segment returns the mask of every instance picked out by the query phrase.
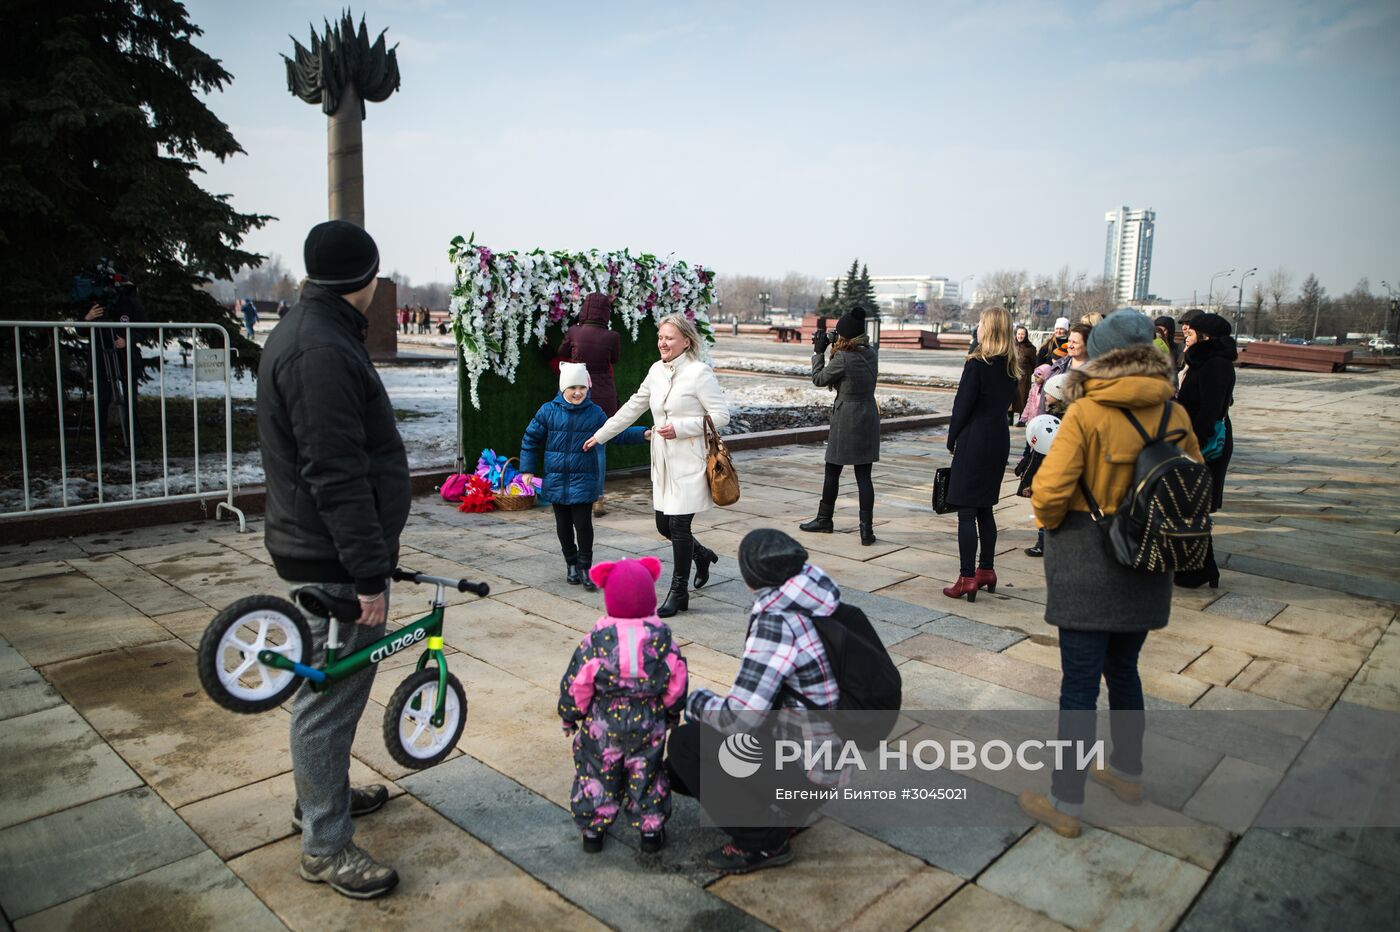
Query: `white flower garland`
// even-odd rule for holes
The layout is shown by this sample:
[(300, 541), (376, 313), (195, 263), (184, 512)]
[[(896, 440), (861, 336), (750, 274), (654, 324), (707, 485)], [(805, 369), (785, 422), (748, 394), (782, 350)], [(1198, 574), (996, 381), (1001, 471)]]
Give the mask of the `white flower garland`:
[(547, 328), (554, 323), (569, 324), (576, 320), (586, 295), (596, 291), (610, 295), (634, 341), (642, 318), (658, 321), (674, 312), (692, 318), (703, 339), (702, 356), (714, 340), (707, 309), (714, 301), (714, 273), (702, 266), (650, 255), (632, 256), (628, 251), (572, 253), (535, 251), (498, 253), (457, 236), (448, 250), (454, 269), (454, 285), (450, 305), (453, 333), (462, 353), (473, 408), (481, 409), (477, 386), (482, 373), (492, 372), (514, 383), (522, 343), (532, 339), (543, 346)]

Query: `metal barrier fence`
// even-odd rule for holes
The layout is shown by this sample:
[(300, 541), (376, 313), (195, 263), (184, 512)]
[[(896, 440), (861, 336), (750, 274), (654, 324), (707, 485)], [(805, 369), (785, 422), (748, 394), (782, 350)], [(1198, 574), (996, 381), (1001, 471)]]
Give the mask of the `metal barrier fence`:
[[(12, 334), (23, 490), (22, 509), (0, 506), (0, 515), (39, 515), (87, 511), (151, 503), (222, 499), (215, 508), (216, 517), (226, 510), (238, 518), (240, 532), (246, 530), (246, 517), (234, 503), (231, 347), (228, 334), (220, 325), (205, 323), (150, 323), (87, 321), (0, 321), (0, 334)], [(204, 334), (208, 348), (198, 347), (195, 339), (183, 346), (195, 354), (190, 389), (193, 430), (193, 491), (171, 493), (170, 424), (167, 418), (166, 350), (170, 335), (179, 333)], [(69, 442), (65, 413), (64, 362), (76, 360), (86, 356), (88, 377), (80, 388), (91, 397), (93, 447), (96, 459), (96, 501), (70, 501)], [(132, 363), (142, 361), (131, 332), (155, 332), (159, 352), (156, 377), (160, 402), (161, 473), (155, 492), (141, 493), (137, 477), (138, 426), (135, 387), (140, 385), (142, 373), (133, 371)], [(29, 427), (26, 417), (26, 388), (36, 388), (32, 379), (52, 377), (52, 399), (56, 399), (59, 466), (59, 504), (36, 503), (32, 494)], [(200, 459), (199, 388), (201, 370), (211, 383), (223, 382), (222, 403), (224, 418), (224, 484), (201, 489)], [(119, 498), (107, 495), (104, 465), (105, 421), (113, 404), (121, 418), (130, 483), (129, 495)], [(26, 374), (26, 354), (38, 354), (40, 360)], [(49, 367), (43, 357), (52, 348), (52, 374), (41, 372)], [(87, 331), (86, 347), (71, 339)], [(80, 408), (79, 433), (86, 416), (85, 402)], [(52, 463), (38, 465), (36, 469), (51, 468)], [(124, 346), (115, 346), (118, 335)]]

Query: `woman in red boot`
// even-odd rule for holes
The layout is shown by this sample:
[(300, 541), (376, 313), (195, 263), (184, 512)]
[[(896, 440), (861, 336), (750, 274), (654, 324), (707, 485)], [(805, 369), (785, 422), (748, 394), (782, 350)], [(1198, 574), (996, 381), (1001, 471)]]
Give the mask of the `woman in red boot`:
[(958, 580), (943, 590), (946, 597), (974, 600), (980, 588), (995, 592), (996, 578), (993, 566), (997, 532), (992, 508), (998, 500), (1010, 450), (1010, 437), (1005, 415), (1016, 395), (1019, 378), (1019, 361), (1013, 349), (1011, 319), (1005, 308), (993, 307), (981, 312), (974, 345), (968, 356), (954, 401), (947, 446), (953, 455), (948, 500), (957, 510), (961, 569)]

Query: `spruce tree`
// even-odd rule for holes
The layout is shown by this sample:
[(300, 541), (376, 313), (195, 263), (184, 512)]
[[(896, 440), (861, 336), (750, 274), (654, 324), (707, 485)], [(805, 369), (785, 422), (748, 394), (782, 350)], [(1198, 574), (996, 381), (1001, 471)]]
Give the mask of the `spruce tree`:
[(833, 281), (831, 296), (822, 296), (819, 300), (816, 312), (817, 316), (839, 316), (843, 313), (842, 304), (841, 282), (839, 278)]
[(858, 305), (862, 293), (860, 283), (860, 267), (858, 259), (853, 259), (852, 264), (846, 275), (845, 281), (842, 290), (841, 312), (844, 313), (853, 309)]
[(200, 95), (223, 88), (233, 77), (192, 41), (203, 32), (189, 20), (183, 4), (167, 0), (9, 0), (0, 37), (0, 281), (5, 282), (7, 317), (44, 320), (82, 315), (70, 298), (74, 277), (101, 258), (109, 259), (137, 285), (150, 319), (221, 323), (228, 329), (244, 366), (256, 361), (256, 346), (240, 337), (225, 308), (199, 286), (210, 279), (231, 279), (238, 268), (259, 263), (262, 257), (240, 248), (244, 236), (272, 218), (234, 210), (227, 195), (213, 195), (196, 184), (197, 160), (203, 152), (222, 160), (243, 151), (227, 126), (206, 106)]
[(873, 285), (870, 279), (867, 266), (863, 264), (857, 284), (857, 292), (851, 300), (851, 306), (854, 307), (858, 305), (862, 307), (868, 317), (873, 317), (878, 311), (878, 303)]

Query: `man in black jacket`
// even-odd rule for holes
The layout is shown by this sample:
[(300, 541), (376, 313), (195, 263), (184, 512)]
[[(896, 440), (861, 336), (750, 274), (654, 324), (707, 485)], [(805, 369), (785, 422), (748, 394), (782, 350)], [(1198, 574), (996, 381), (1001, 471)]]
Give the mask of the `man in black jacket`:
[[(294, 584), (316, 584), (334, 596), (359, 599), (362, 614), (338, 647), (343, 657), (384, 635), (389, 576), (396, 563), (400, 536), (410, 509), (408, 462), (390, 401), (365, 349), (366, 311), (373, 297), (380, 258), (370, 234), (347, 221), (329, 221), (312, 228), (305, 243), (306, 282), (298, 302), (269, 336), (260, 360), (257, 399), (258, 429), (267, 488), (265, 543), (280, 577)], [(301, 876), (311, 882), (325, 882), (344, 895), (367, 899), (389, 892), (399, 880), (393, 869), (379, 864), (353, 843), (351, 817), (378, 810), (388, 798), (385, 787), (350, 788), (348, 774), (352, 739), (370, 693), (375, 668), (371, 665), (323, 694), (302, 688), (294, 700), (291, 728), (292, 762), (298, 798), (292, 825), (302, 832)], [(331, 624), (313, 617), (313, 661), (322, 658)]]

